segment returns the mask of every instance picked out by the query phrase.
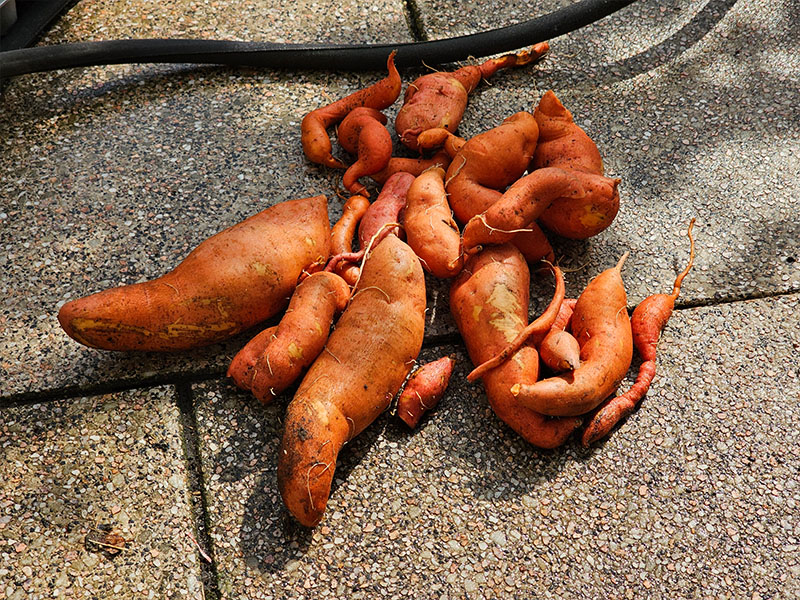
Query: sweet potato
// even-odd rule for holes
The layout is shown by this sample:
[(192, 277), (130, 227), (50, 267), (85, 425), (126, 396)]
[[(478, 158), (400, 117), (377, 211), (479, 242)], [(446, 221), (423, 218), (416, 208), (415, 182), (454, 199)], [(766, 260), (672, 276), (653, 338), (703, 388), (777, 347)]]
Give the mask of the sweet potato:
[(69, 336), (87, 346), (110, 350), (174, 351), (198, 347), (223, 340), (268, 319), (285, 308), (304, 267), (329, 257), (330, 229), (325, 195), (277, 204), (205, 240), (170, 272), (154, 280), (110, 289), (66, 303), (59, 312), (59, 322)]
[(530, 266), (540, 262), (553, 263), (555, 260), (555, 256), (552, 246), (544, 233), (537, 223), (533, 222), (528, 225), (524, 230), (514, 234), (511, 243), (518, 248)]
[(554, 372), (558, 372), (576, 369), (580, 363), (580, 346), (574, 336), (566, 330), (571, 319), (577, 299), (564, 299), (552, 327), (539, 346), (540, 357), (543, 363)]
[[(370, 206), (369, 200), (363, 196), (355, 195), (348, 199), (343, 206), (343, 214), (331, 230), (331, 255), (336, 256), (352, 253), (352, 244), (359, 222)], [(341, 276), (351, 286), (355, 285), (360, 271), (360, 266), (349, 261), (340, 261), (330, 270)]]
[(301, 142), (306, 157), (312, 162), (335, 168), (345, 169), (346, 165), (331, 155), (332, 145), (327, 130), (331, 126), (342, 121), (356, 107), (365, 107), (382, 110), (392, 105), (399, 96), (402, 86), (399, 74), (394, 64), (394, 51), (389, 56), (387, 62), (388, 76), (368, 87), (353, 93), (328, 105), (311, 111), (303, 119), (301, 125)]
[(557, 317), (565, 295), (565, 284), (562, 271), (558, 266), (550, 265), (555, 277), (555, 288), (553, 298), (544, 313), (531, 323), (522, 328), (512, 340), (495, 356), (476, 367), (467, 377), (468, 381), (474, 381), (482, 377), (487, 373), (496, 368), (521, 349), (526, 343), (535, 348), (552, 327)]
[(533, 155), (538, 137), (538, 125), (530, 113), (518, 112), (504, 120), (501, 125), (470, 138), (454, 157), (447, 171), (445, 181), (451, 207), (457, 220), (464, 223), (487, 209), (503, 195), (501, 191), (521, 177), (527, 168)]
[(694, 258), (694, 240), (692, 236), (692, 229), (695, 222), (692, 218), (687, 232), (690, 242), (690, 256), (686, 267), (675, 279), (672, 294), (657, 294), (649, 296), (634, 309), (631, 319), (633, 343), (642, 360), (635, 382), (627, 392), (605, 402), (591, 419), (582, 436), (582, 445), (587, 446), (608, 434), (615, 424), (630, 414), (646, 394), (654, 378), (656, 369), (656, 349), (661, 334), (674, 310), (675, 302), (679, 295), (682, 282), (693, 266)]
[(578, 298), (571, 321), (572, 331), (581, 348), (580, 357), (581, 364), (578, 369), (530, 384), (516, 384), (511, 387), (511, 392), (520, 405), (549, 415), (560, 416), (580, 415), (592, 410), (616, 390), (631, 364), (633, 347), (630, 321), (626, 307), (627, 299), (621, 276), (621, 269), (627, 257), (626, 252), (615, 267), (606, 270), (594, 278)]
[(387, 119), (381, 112), (371, 108), (359, 107), (349, 113), (342, 121), (337, 132), (338, 140), (341, 146), (348, 152), (357, 156), (357, 160), (346, 170), (343, 176), (343, 186), (354, 194), (369, 195), (363, 184), (359, 183), (358, 178), (380, 172), (387, 167), (391, 158), (392, 150), (392, 141), (391, 136), (385, 125)]
[(413, 373), (405, 385), (398, 399), (396, 413), (411, 429), (415, 429), (424, 413), (435, 408), (443, 396), (448, 386), (455, 362), (455, 358), (447, 356), (426, 364), (422, 366)]
[(435, 128), (422, 131), (417, 138), (417, 143), (420, 150), (430, 150), (441, 147), (452, 159), (463, 146), (467, 140), (452, 133), (448, 130), (444, 128)]
[(547, 42), (543, 42), (526, 51), (488, 60), (481, 65), (464, 67), (452, 72), (436, 72), (427, 74), (418, 78), (407, 87), (404, 98), (404, 104), (398, 112), (395, 122), (395, 129), (402, 143), (413, 150), (418, 150), (417, 137), (423, 131), (434, 128), (443, 128), (455, 133), (466, 108), (469, 94), (474, 90), (483, 78), (488, 78), (500, 69), (528, 64), (538, 59), (546, 53), (549, 48)]
[(390, 404), (414, 363), (422, 344), (426, 301), (424, 276), (418, 260), (411, 249), (395, 236), (387, 236), (365, 260), (361, 278), (349, 305), (340, 318), (327, 343), (326, 349), (309, 368), (287, 410), (284, 433), (278, 459), (278, 486), (285, 505), (301, 524), (312, 527), (321, 520), (328, 500), (337, 458), (342, 446), (374, 421)]
[[(453, 281), (450, 292), (450, 307), (458, 328), (465, 342), (470, 358), (474, 365), (479, 365), (499, 354), (527, 325), (529, 290), (529, 270), (524, 258), (513, 245), (490, 246), (470, 257), (461, 273)], [(509, 391), (512, 383), (533, 384), (538, 376), (538, 354), (532, 346), (524, 345), (497, 368), (486, 373), (482, 379), (491, 406), (497, 416), (531, 444), (544, 448), (553, 448), (562, 444), (581, 423), (579, 418), (552, 419), (520, 405)]]
[(250, 340), (234, 357), (227, 371), (227, 376), (232, 378), (233, 382), (242, 389), (250, 392), (250, 382), (252, 381), (255, 364), (270, 342), (274, 339), (278, 326), (276, 325), (263, 330)]
[(429, 157), (410, 158), (406, 157), (392, 157), (389, 161), (387, 167), (376, 173), (369, 175), (373, 180), (379, 184), (383, 185), (391, 176), (399, 172), (406, 172), (416, 176), (421, 174), (428, 169), (438, 167), (446, 170), (452, 160), (445, 150), (442, 150)]
[[(549, 167), (559, 167), (585, 173), (584, 182), (587, 194), (579, 199), (566, 197), (555, 199), (539, 218), (540, 223), (555, 233), (573, 239), (584, 239), (599, 233), (609, 226), (618, 212), (620, 199), (617, 184), (610, 188), (599, 178), (590, 177), (604, 175), (604, 167), (598, 148), (584, 130), (574, 123), (572, 115), (563, 105), (552, 91), (548, 91), (543, 96), (534, 112), (534, 116), (539, 126), (539, 140), (531, 165), (534, 169)], [(591, 186), (591, 181), (597, 182)]]
[(420, 259), (425, 269), (440, 279), (456, 276), (463, 266), (463, 256), (461, 252), (461, 241), (458, 227), (453, 219), (444, 186), (444, 169), (436, 168), (427, 171), (416, 178), (409, 188), (404, 216), (404, 225), (408, 243)]
[(350, 288), (344, 280), (334, 273), (320, 272), (313, 274), (300, 283), (293, 294), (286, 312), (265, 347), (258, 336), (251, 342), (261, 352), (249, 350), (248, 345), (233, 358), (228, 374), (239, 387), (250, 390), (256, 398), (264, 404), (269, 404), (273, 399), (296, 381), (304, 370), (315, 360), (325, 345), (335, 316), (344, 309), (350, 297)]
[(538, 169), (516, 181), (498, 200), (482, 213), (471, 218), (464, 228), (462, 239), (464, 252), (469, 253), (481, 245), (506, 243), (512, 240), (514, 235), (533, 222), (554, 199), (564, 196), (578, 198), (586, 194), (583, 187), (573, 171), (553, 167)]

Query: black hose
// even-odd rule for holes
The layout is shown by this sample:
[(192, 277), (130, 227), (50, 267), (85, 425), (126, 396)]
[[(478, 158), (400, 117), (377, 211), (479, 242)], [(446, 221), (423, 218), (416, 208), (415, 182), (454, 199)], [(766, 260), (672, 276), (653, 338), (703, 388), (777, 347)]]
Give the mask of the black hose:
[(0, 77), (5, 78), (30, 73), (69, 68), (111, 64), (148, 63), (185, 63), (278, 68), (356, 71), (380, 70), (384, 68), (389, 51), (397, 50), (396, 63), (399, 68), (456, 62), (469, 58), (503, 53), (557, 37), (592, 23), (630, 4), (636, 0), (582, 0), (546, 15), (514, 25), (464, 36), (433, 41), (389, 44), (347, 45), (282, 44), (263, 42), (246, 42), (211, 40), (139, 39), (61, 44), (0, 52)]

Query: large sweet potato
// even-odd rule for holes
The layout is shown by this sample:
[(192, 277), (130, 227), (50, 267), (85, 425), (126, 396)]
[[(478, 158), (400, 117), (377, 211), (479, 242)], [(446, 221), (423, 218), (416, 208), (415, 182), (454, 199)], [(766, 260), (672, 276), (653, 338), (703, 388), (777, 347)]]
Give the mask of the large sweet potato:
[(303, 525), (311, 527), (320, 521), (326, 507), (338, 455), (343, 445), (373, 422), (390, 404), (413, 365), (421, 347), (424, 327), (425, 295), (424, 275), (418, 260), (410, 248), (395, 236), (388, 236), (366, 257), (359, 283), (348, 306), (330, 336), (326, 348), (309, 369), (287, 410), (284, 433), (278, 460), (278, 485), (286, 507)]
[(59, 322), (69, 336), (87, 346), (110, 350), (174, 351), (197, 347), (223, 340), (267, 319), (285, 308), (304, 268), (329, 256), (330, 228), (325, 195), (277, 204), (205, 240), (172, 271), (154, 280), (110, 289), (66, 303), (58, 314)]

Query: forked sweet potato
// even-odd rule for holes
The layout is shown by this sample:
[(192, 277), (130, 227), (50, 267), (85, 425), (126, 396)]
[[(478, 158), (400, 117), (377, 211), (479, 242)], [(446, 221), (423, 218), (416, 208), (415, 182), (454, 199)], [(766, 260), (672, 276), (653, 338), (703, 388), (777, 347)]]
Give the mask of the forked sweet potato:
[(446, 392), (455, 362), (454, 357), (446, 356), (422, 366), (413, 373), (405, 385), (398, 399), (396, 411), (397, 416), (413, 429), (417, 426), (424, 413), (436, 407)]
[(463, 265), (463, 259), (459, 229), (452, 216), (444, 185), (444, 170), (436, 168), (427, 171), (416, 178), (409, 188), (404, 216), (404, 225), (408, 243), (420, 259), (425, 269), (436, 277), (447, 278), (457, 275)]
[[(450, 292), (450, 307), (473, 364), (480, 365), (498, 354), (517, 337), (527, 324), (529, 289), (529, 270), (524, 258), (513, 245), (490, 246), (469, 258), (461, 274), (453, 281)], [(581, 419), (573, 417), (554, 419), (519, 405), (510, 390), (512, 384), (533, 384), (538, 378), (538, 353), (531, 345), (524, 345), (502, 364), (486, 373), (482, 379), (490, 404), (496, 415), (530, 443), (543, 448), (553, 448), (562, 444), (581, 423)]]
[(328, 339), (326, 349), (310, 367), (287, 410), (284, 433), (278, 460), (278, 485), (285, 505), (301, 524), (312, 527), (321, 520), (326, 507), (338, 455), (343, 445), (373, 422), (390, 404), (413, 365), (422, 345), (426, 301), (424, 276), (418, 260), (411, 249), (395, 236), (388, 236), (366, 258), (359, 283), (348, 306)]
[[(335, 316), (344, 309), (350, 297), (350, 287), (339, 275), (325, 271), (312, 274), (298, 285), (291, 299), (287, 310), (276, 329), (267, 339), (267, 344), (263, 345), (263, 338), (258, 336), (235, 356), (228, 370), (228, 376), (233, 378), (238, 386), (251, 391), (255, 397), (264, 404), (269, 404), (273, 399), (296, 381), (304, 370), (315, 360), (325, 345)], [(250, 350), (251, 343), (256, 350)]]
[(266, 320), (285, 308), (304, 267), (329, 257), (330, 229), (325, 195), (277, 204), (205, 240), (170, 272), (154, 280), (110, 289), (66, 303), (59, 312), (59, 322), (69, 336), (87, 346), (110, 350), (172, 351), (198, 347), (225, 339)]
[(600, 233), (611, 224), (619, 209), (619, 194), (616, 184), (612, 189), (603, 183), (603, 179), (590, 177), (604, 175), (603, 161), (596, 145), (581, 127), (574, 123), (572, 115), (551, 90), (543, 95), (533, 114), (539, 126), (539, 138), (532, 162), (532, 168), (558, 167), (579, 171), (586, 174), (583, 178), (587, 193), (580, 199), (566, 197), (555, 199), (539, 218), (539, 222), (552, 231), (565, 237), (576, 239), (584, 239)]
[(368, 87), (347, 96), (330, 104), (310, 112), (303, 119), (301, 125), (301, 142), (305, 155), (310, 161), (330, 167), (344, 169), (346, 165), (331, 155), (332, 146), (327, 129), (335, 124), (340, 122), (356, 107), (366, 107), (378, 110), (382, 110), (392, 105), (399, 96), (402, 86), (399, 74), (394, 64), (394, 51), (389, 56), (387, 62), (388, 76)]
[(357, 160), (346, 170), (343, 176), (343, 186), (354, 194), (369, 195), (364, 185), (359, 182), (359, 178), (380, 172), (388, 166), (392, 152), (392, 141), (391, 136), (385, 125), (387, 118), (379, 111), (365, 107), (358, 107), (349, 113), (342, 121), (338, 129), (337, 136), (340, 145), (348, 152), (357, 156)]
[(502, 196), (502, 190), (521, 177), (528, 167), (536, 147), (538, 136), (538, 125), (530, 113), (518, 112), (504, 120), (501, 125), (470, 138), (454, 157), (448, 168), (445, 179), (451, 207), (457, 220), (466, 224), (472, 217), (485, 211)]
[(630, 321), (626, 308), (627, 298), (621, 276), (621, 269), (627, 256), (627, 252), (614, 267), (606, 270), (594, 278), (578, 298), (571, 321), (572, 332), (581, 347), (579, 369), (530, 384), (514, 384), (511, 388), (512, 394), (521, 405), (548, 415), (559, 416), (581, 415), (592, 410), (616, 390), (631, 365), (633, 347)]
[(549, 48), (547, 41), (533, 46), (531, 50), (488, 60), (480, 65), (465, 66), (453, 72), (436, 72), (423, 75), (407, 86), (403, 106), (398, 112), (395, 123), (395, 128), (402, 144), (414, 150), (418, 149), (417, 136), (423, 131), (434, 128), (442, 128), (455, 132), (462, 118), (467, 105), (468, 97), (483, 79), (489, 77), (500, 69), (525, 65), (541, 58)]

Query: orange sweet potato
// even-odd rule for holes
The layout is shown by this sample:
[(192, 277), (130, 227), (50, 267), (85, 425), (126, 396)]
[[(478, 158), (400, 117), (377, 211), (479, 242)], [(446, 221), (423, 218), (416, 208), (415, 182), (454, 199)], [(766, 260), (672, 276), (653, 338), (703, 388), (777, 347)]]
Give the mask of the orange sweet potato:
[(617, 422), (629, 415), (646, 394), (655, 376), (656, 366), (656, 350), (660, 336), (674, 310), (675, 303), (680, 293), (682, 282), (692, 268), (694, 260), (694, 240), (692, 236), (692, 230), (695, 220), (691, 219), (687, 232), (690, 242), (690, 255), (686, 268), (676, 277), (671, 294), (655, 294), (646, 298), (634, 309), (631, 320), (634, 345), (642, 360), (635, 382), (627, 392), (604, 402), (588, 424), (582, 436), (582, 445), (587, 446), (608, 434)]
[(386, 167), (380, 171), (370, 175), (373, 180), (382, 185), (394, 174), (400, 172), (407, 172), (415, 176), (418, 176), (428, 169), (438, 167), (446, 170), (452, 160), (445, 150), (441, 150), (429, 158), (425, 157), (414, 158), (402, 157), (392, 157)]
[(328, 340), (326, 349), (309, 368), (287, 410), (284, 433), (278, 459), (278, 486), (285, 505), (301, 524), (312, 527), (321, 520), (326, 507), (338, 455), (343, 445), (373, 422), (390, 404), (409, 372), (421, 348), (426, 304), (424, 276), (418, 260), (411, 249), (395, 236), (387, 236), (366, 258), (358, 287)]
[[(369, 200), (362, 196), (356, 195), (348, 199), (344, 205), (342, 216), (331, 229), (331, 255), (336, 256), (352, 253), (352, 244), (359, 222), (370, 206)], [(348, 261), (339, 261), (329, 269), (338, 274), (351, 286), (355, 285), (361, 268), (352, 262)]]
[(355, 194), (369, 195), (364, 186), (357, 180), (361, 177), (371, 175), (379, 172), (387, 167), (391, 158), (392, 150), (392, 141), (391, 136), (385, 125), (387, 119), (382, 113), (374, 109), (365, 107), (357, 107), (342, 120), (337, 132), (339, 144), (348, 152), (357, 155), (357, 159), (345, 172), (343, 176), (343, 184), (346, 189)]
[(433, 128), (421, 132), (417, 137), (417, 144), (421, 150), (428, 150), (442, 147), (445, 152), (452, 158), (456, 155), (466, 142), (466, 139), (458, 136), (443, 128)]
[(554, 372), (558, 372), (576, 369), (580, 363), (580, 346), (572, 334), (567, 331), (577, 300), (564, 298), (552, 327), (539, 346), (540, 357), (543, 363)]
[(538, 136), (538, 125), (530, 113), (518, 112), (504, 120), (501, 125), (471, 138), (466, 142), (453, 159), (447, 171), (445, 181), (451, 207), (457, 220), (464, 223), (487, 209), (502, 196), (502, 190), (521, 177), (528, 167), (536, 147)]
[(277, 204), (205, 240), (170, 272), (154, 280), (110, 289), (66, 303), (59, 312), (59, 322), (69, 336), (87, 346), (110, 350), (174, 351), (202, 346), (228, 338), (265, 320), (284, 309), (304, 268), (329, 256), (330, 228), (325, 195)]
[(232, 378), (235, 384), (242, 389), (249, 391), (250, 389), (249, 384), (253, 376), (253, 369), (258, 359), (263, 353), (268, 344), (274, 339), (278, 326), (276, 325), (263, 330), (254, 337), (236, 354), (227, 371), (227, 376)]
[(234, 358), (228, 371), (228, 376), (232, 377), (239, 387), (250, 390), (257, 399), (266, 404), (296, 381), (301, 374), (317, 357), (324, 347), (335, 316), (344, 309), (350, 297), (350, 289), (347, 283), (336, 274), (322, 271), (312, 274), (300, 283), (292, 296), (287, 311), (265, 346), (262, 338), (258, 336), (251, 342), (258, 350), (252, 351), (247, 344)]
[(394, 64), (394, 51), (389, 56), (387, 62), (388, 76), (368, 87), (353, 93), (328, 105), (310, 112), (303, 119), (301, 125), (301, 142), (305, 155), (310, 161), (330, 167), (345, 169), (346, 165), (331, 155), (332, 146), (327, 129), (335, 124), (340, 122), (356, 107), (368, 107), (381, 111), (393, 104), (400, 94), (402, 83), (398, 72)]
[(443, 128), (452, 132), (456, 131), (466, 108), (469, 94), (475, 89), (483, 78), (488, 78), (500, 69), (528, 64), (538, 59), (546, 53), (549, 48), (547, 42), (535, 45), (529, 52), (522, 52), (488, 60), (480, 65), (467, 66), (452, 72), (436, 72), (427, 74), (418, 78), (408, 86), (405, 93), (403, 106), (398, 112), (395, 123), (395, 128), (402, 144), (414, 150), (418, 149), (417, 137), (421, 132), (433, 128)]
[(571, 320), (572, 331), (580, 346), (580, 366), (576, 370), (530, 384), (513, 384), (511, 392), (520, 405), (553, 416), (581, 415), (592, 410), (615, 391), (630, 367), (633, 347), (630, 321), (626, 307), (627, 299), (621, 276), (621, 269), (627, 256), (627, 252), (614, 267), (606, 270), (593, 279), (579, 297)]
[(455, 358), (447, 356), (426, 364), (419, 368), (411, 375), (398, 399), (396, 413), (412, 430), (416, 427), (424, 413), (435, 408), (446, 392), (455, 362)]
[[(527, 325), (529, 290), (529, 270), (524, 258), (513, 245), (490, 246), (469, 258), (462, 272), (452, 283), (450, 293), (450, 307), (473, 364), (479, 365), (499, 354)], [(510, 392), (511, 384), (533, 384), (538, 378), (538, 352), (530, 345), (524, 345), (503, 363), (485, 374), (482, 379), (490, 404), (496, 415), (530, 443), (543, 448), (553, 448), (562, 444), (582, 422), (580, 418), (568, 418), (552, 419), (520, 405)]]
[(427, 171), (416, 178), (409, 188), (404, 216), (404, 225), (408, 243), (420, 259), (425, 269), (440, 279), (456, 276), (463, 266), (463, 259), (459, 229), (452, 216), (444, 186), (444, 170), (436, 168)]
[(532, 168), (558, 167), (579, 171), (586, 174), (583, 178), (587, 193), (584, 197), (578, 199), (566, 197), (555, 199), (539, 218), (540, 223), (557, 234), (574, 239), (584, 239), (597, 234), (609, 226), (619, 210), (619, 193), (616, 184), (610, 189), (601, 178), (592, 179), (591, 175), (602, 176), (605, 172), (598, 148), (584, 130), (574, 123), (572, 115), (563, 105), (552, 91), (547, 91), (543, 96), (534, 112), (534, 116), (539, 126), (539, 141), (531, 164)]

